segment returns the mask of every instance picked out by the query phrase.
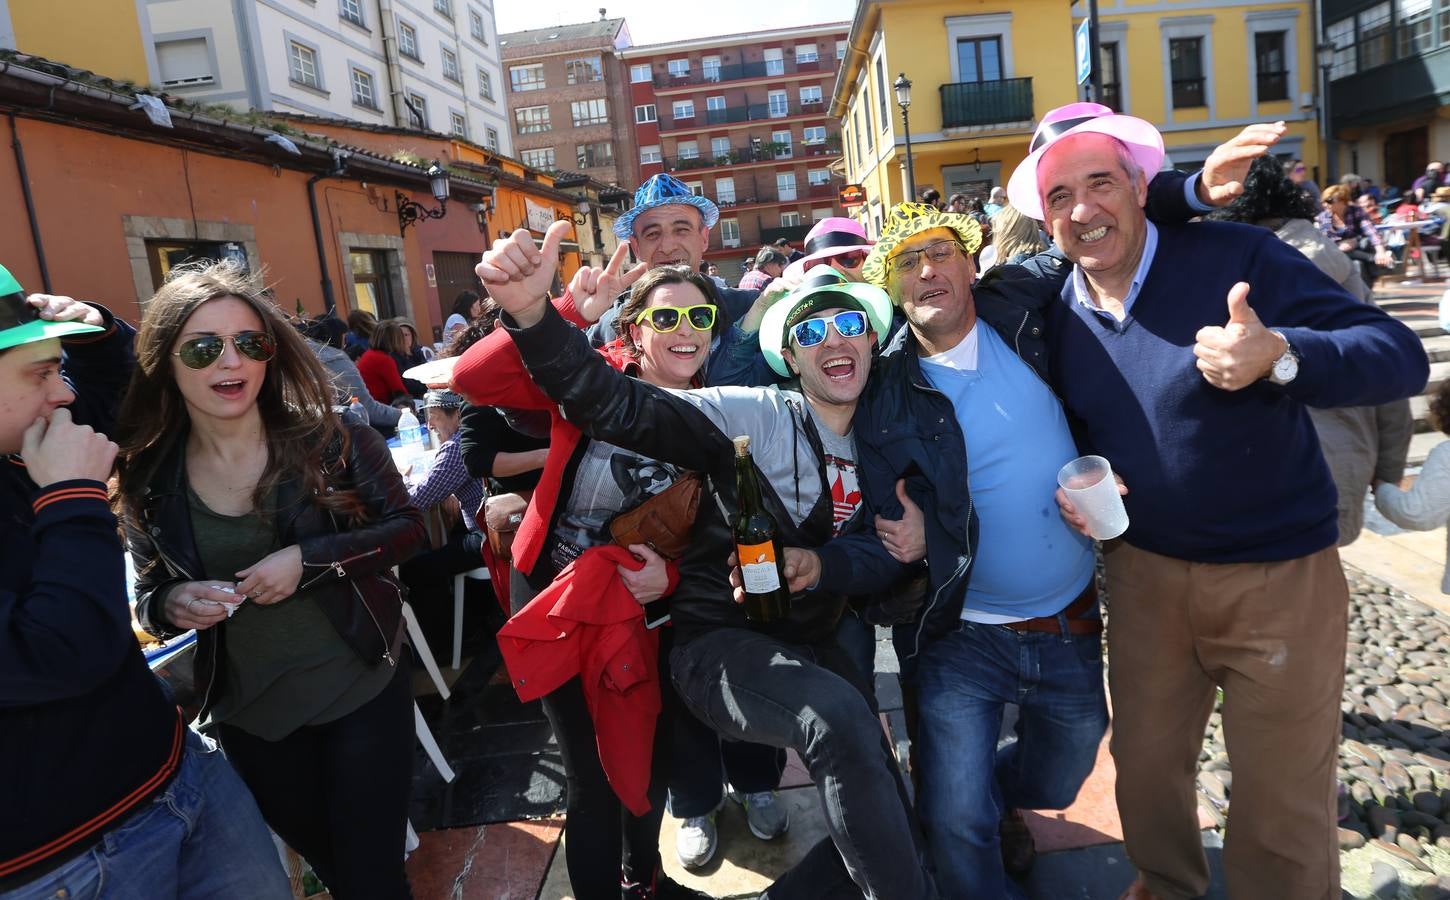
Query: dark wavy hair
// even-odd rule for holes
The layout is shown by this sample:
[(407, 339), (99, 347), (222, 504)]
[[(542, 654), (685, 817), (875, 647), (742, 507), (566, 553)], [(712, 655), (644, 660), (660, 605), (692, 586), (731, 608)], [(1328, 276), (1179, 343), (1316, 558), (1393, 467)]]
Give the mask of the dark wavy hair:
[(1244, 181), (1244, 192), (1226, 207), (1214, 211), (1207, 217), (1214, 220), (1254, 224), (1271, 219), (1315, 219), (1318, 210), (1315, 201), (1285, 174), (1285, 166), (1273, 157), (1266, 155), (1254, 160)]
[(472, 321), (471, 309), (474, 303), (480, 299), (480, 294), (472, 290), (463, 290), (456, 297), (450, 314), (458, 314), (466, 320)]
[(619, 330), (624, 348), (634, 359), (642, 355), (642, 349), (634, 340), (630, 326), (641, 311), (647, 307), (650, 297), (657, 288), (670, 284), (690, 284), (696, 287), (717, 310), (712, 335), (722, 332), (722, 311), (715, 284), (711, 279), (683, 265), (671, 265), (651, 269), (635, 284), (629, 296), (620, 308), (618, 316)]
[(1443, 433), (1450, 437), (1450, 380), (1442, 381), (1431, 399), (1429, 406), (1429, 417), (1432, 424)]
[(189, 412), (173, 375), (175, 349), (188, 320), (203, 303), (230, 296), (250, 306), (277, 345), (256, 401), (264, 428), (269, 460), (253, 491), (254, 509), (269, 516), (271, 498), (276, 485), (287, 478), (300, 478), (306, 495), (325, 509), (353, 522), (366, 522), (369, 512), (354, 490), (331, 487), (326, 480), (334, 458), (347, 459), (349, 434), (333, 410), (334, 395), (331, 381), (319, 361), (277, 306), (262, 294), (261, 285), (236, 262), (228, 261), (189, 264), (172, 269), (166, 281), (146, 305), (135, 345), (137, 364), (117, 418), (116, 440), (118, 444), (116, 505), (124, 514), (139, 522), (143, 495), (156, 478), (162, 465), (189, 432)]

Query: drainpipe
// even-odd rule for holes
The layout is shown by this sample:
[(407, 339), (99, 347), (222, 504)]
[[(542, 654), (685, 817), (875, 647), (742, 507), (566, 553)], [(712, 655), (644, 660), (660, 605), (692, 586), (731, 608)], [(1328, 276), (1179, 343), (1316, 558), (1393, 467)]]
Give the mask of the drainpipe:
[(14, 113), (8, 116), (12, 134), (12, 146), (22, 191), (40, 275), (43, 292), (49, 294), (53, 293), (38, 222), (35, 204), (31, 190), (21, 142), (19, 136)]
[(315, 241), (316, 250), (321, 276), (321, 285), (326, 312), (333, 315), (337, 311), (333, 285), (330, 276), (315, 189), (316, 183), (327, 178), (340, 176), (346, 169), (346, 156), (344, 152), (333, 151), (333, 166), (330, 171), (317, 174), (309, 178), (306, 185)]
[(392, 111), (395, 126), (404, 128), (411, 127), (412, 119), (408, 112), (409, 107), (402, 87), (403, 77), (398, 55), (397, 38), (392, 4), (391, 0), (378, 0), (378, 18)]

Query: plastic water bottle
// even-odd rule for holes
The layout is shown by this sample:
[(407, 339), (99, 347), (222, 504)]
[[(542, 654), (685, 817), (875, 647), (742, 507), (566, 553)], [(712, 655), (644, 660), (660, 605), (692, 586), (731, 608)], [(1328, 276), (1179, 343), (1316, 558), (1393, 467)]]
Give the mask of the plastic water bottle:
[(349, 416), (359, 424), (369, 424), (370, 418), (366, 410), (359, 400), (356, 396), (352, 396), (349, 401), (348, 410)]
[(401, 456), (410, 464), (414, 475), (419, 476), (425, 474), (427, 459), (422, 429), (418, 419), (411, 409), (405, 407), (401, 414), (396, 428), (401, 450)]

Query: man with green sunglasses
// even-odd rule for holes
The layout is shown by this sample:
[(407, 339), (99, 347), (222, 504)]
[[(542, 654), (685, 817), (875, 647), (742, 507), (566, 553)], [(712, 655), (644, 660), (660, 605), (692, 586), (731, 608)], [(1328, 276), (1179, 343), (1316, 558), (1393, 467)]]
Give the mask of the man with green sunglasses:
[[(22, 899), (96, 895), (103, 878), (121, 883), (180, 884), (178, 896), (285, 898), (291, 895), (265, 825), (251, 796), (220, 752), (191, 730), (148, 667), (131, 627), (125, 562), (106, 488), (118, 447), (105, 436), (135, 364), (132, 329), (100, 306), (45, 294), (26, 295), (9, 271), (0, 268), (0, 451), (9, 457), (0, 472), (0, 732), (0, 794), (7, 808), (0, 818), (0, 895)], [(89, 852), (104, 842), (105, 854)]]

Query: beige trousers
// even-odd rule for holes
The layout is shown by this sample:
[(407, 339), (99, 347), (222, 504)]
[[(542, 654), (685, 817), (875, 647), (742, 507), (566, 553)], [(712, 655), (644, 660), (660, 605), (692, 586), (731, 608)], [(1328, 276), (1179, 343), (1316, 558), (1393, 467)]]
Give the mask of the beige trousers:
[(1233, 776), (1224, 860), (1229, 898), (1241, 900), (1336, 900), (1340, 897), (1337, 836), (1336, 759), (1341, 726), (1348, 592), (1336, 547), (1302, 558), (1269, 564), (1204, 564), (1163, 557), (1119, 542), (1106, 551), (1109, 682), (1113, 712), (1111, 749), (1117, 768), (1116, 795), (1128, 853), (1152, 892), (1164, 900), (1201, 896), (1209, 886), (1209, 872), (1198, 827), (1195, 786), (1198, 759), (1217, 687), (1223, 690), (1222, 723)]

